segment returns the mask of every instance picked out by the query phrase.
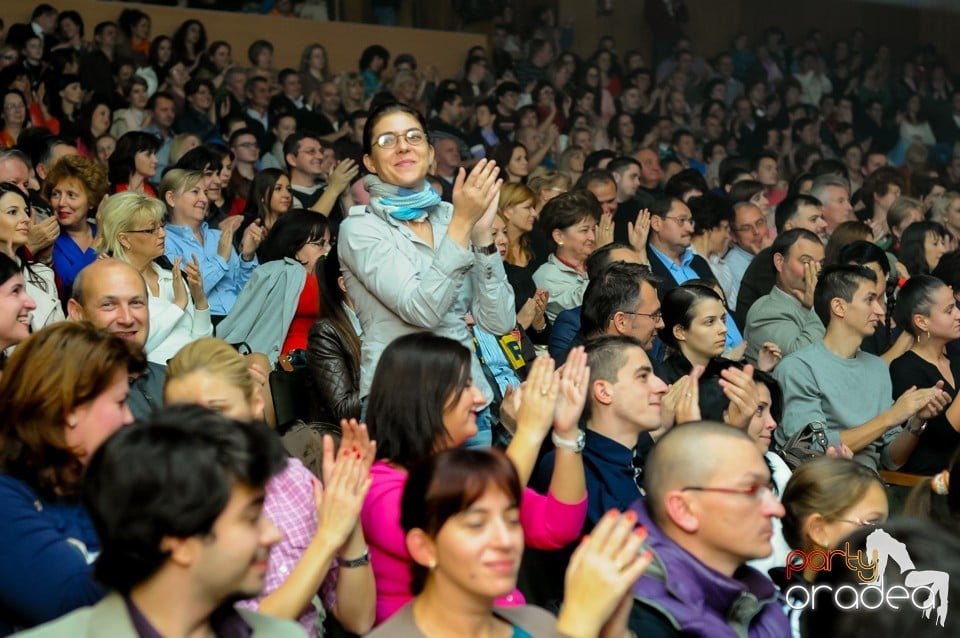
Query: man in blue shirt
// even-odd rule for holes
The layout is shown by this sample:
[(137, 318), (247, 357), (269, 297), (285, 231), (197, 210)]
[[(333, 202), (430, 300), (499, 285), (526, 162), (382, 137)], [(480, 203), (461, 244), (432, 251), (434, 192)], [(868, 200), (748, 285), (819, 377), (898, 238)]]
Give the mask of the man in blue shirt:
[(653, 273), (661, 279), (658, 290), (661, 300), (666, 292), (691, 279), (705, 279), (711, 281), (716, 281), (708, 263), (691, 249), (694, 228), (693, 217), (689, 207), (678, 198), (661, 198), (649, 207), (650, 215), (650, 231), (647, 248), (648, 262)]

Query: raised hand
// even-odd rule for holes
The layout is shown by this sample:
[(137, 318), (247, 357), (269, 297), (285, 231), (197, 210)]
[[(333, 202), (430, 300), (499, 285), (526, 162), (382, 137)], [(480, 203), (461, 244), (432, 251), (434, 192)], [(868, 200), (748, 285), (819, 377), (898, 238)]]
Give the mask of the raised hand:
[(494, 183), (490, 200), (482, 216), (476, 223), (471, 234), (471, 240), (474, 245), (481, 246), (486, 246), (493, 242), (493, 236), (492, 225), (498, 211), (502, 180), (497, 179)]
[(259, 219), (255, 219), (252, 223), (248, 225), (243, 234), (241, 241), (241, 256), (244, 261), (251, 261), (255, 258), (257, 249), (262, 241), (266, 231), (263, 227)]
[(674, 425), (697, 421), (701, 419), (699, 404), (699, 380), (706, 368), (701, 365), (692, 366), (691, 372), (677, 380), (670, 388), (661, 400), (661, 435)]
[(724, 421), (732, 426), (746, 428), (757, 411), (758, 407), (756, 388), (753, 378), (754, 367), (748, 364), (742, 370), (732, 365), (721, 371), (721, 378), (718, 382), (724, 394), (731, 401), (724, 415)]
[(641, 209), (638, 214), (635, 222), (628, 222), (628, 240), (631, 247), (637, 252), (641, 254), (645, 257), (646, 253), (646, 248), (650, 227), (650, 212), (646, 209)]
[(544, 355), (534, 360), (520, 396), (519, 407), (516, 413), (516, 426), (515, 437), (522, 437), (539, 443), (543, 441), (552, 424), (560, 390), (560, 378), (554, 371), (555, 363), (549, 355)]
[(587, 364), (587, 356), (583, 346), (572, 349), (564, 366), (559, 372), (560, 378), (560, 389), (554, 419), (554, 429), (559, 437), (565, 439), (573, 439), (579, 427), (579, 420), (584, 408), (589, 390), (590, 370)]
[(328, 188), (332, 189), (334, 192), (341, 193), (349, 187), (353, 179), (359, 174), (359, 167), (353, 159), (345, 158), (338, 163), (331, 172), (328, 179)]
[(472, 229), (488, 210), (494, 196), (499, 193), (498, 182), (499, 169), (493, 161), (482, 159), (477, 162), (468, 176), (463, 168), (459, 170), (454, 184), (452, 199), (454, 210), (454, 219), (466, 224)]
[(605, 212), (601, 214), (601, 219), (596, 231), (596, 247), (599, 248), (613, 242), (614, 236), (614, 227), (613, 214)]
[(186, 264), (185, 271), (187, 285), (195, 307), (198, 310), (205, 310), (209, 308), (208, 301), (203, 285), (203, 281), (199, 261), (196, 255), (194, 254), (190, 263)]
[(174, 258), (172, 274), (172, 284), (174, 296), (174, 303), (184, 311), (189, 300), (186, 285), (184, 282), (181, 267), (182, 258), (178, 256)]
[(372, 482), (372, 478), (362, 452), (353, 448), (348, 449), (341, 445), (340, 453), (333, 455), (334, 442), (332, 437), (325, 435), (323, 444), (324, 448), (324, 460), (323, 465), (324, 483), (322, 488), (315, 481), (314, 486), (315, 503), (317, 507), (318, 521), (317, 534), (326, 536), (334, 547), (339, 547), (344, 544), (358, 523), (363, 503)]
[(764, 342), (758, 353), (757, 362), (757, 369), (764, 372), (770, 372), (779, 363), (782, 358), (782, 354), (778, 345), (772, 342)]
[(60, 233), (60, 226), (55, 215), (36, 223), (31, 223), (28, 234), (27, 247), (31, 255), (35, 257), (42, 251), (52, 246)]

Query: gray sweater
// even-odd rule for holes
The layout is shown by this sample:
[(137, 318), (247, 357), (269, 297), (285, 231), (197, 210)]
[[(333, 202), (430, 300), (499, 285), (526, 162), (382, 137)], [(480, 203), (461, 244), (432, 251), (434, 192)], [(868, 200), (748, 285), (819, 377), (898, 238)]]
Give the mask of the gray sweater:
[[(784, 391), (784, 408), (782, 422), (774, 435), (781, 445), (811, 422), (819, 420), (825, 423), (829, 445), (840, 445), (840, 432), (865, 424), (892, 406), (892, 384), (887, 366), (881, 358), (858, 350), (853, 359), (842, 358), (829, 351), (821, 340), (784, 358), (772, 373)], [(888, 436), (897, 434), (898, 429), (894, 428), (855, 455), (855, 460), (874, 469), (878, 469)], [(884, 453), (884, 466), (891, 467), (888, 455)]]

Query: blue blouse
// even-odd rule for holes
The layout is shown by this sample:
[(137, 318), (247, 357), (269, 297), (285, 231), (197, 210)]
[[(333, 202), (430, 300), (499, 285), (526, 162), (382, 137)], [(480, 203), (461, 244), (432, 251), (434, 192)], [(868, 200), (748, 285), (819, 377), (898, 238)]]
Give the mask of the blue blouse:
[[(61, 280), (65, 294), (69, 294), (71, 286), (79, 271), (97, 259), (97, 253), (92, 247), (82, 252), (80, 248), (66, 232), (61, 232), (54, 243), (53, 254), (54, 270)], [(94, 238), (97, 233), (97, 228), (93, 221), (89, 221)]]

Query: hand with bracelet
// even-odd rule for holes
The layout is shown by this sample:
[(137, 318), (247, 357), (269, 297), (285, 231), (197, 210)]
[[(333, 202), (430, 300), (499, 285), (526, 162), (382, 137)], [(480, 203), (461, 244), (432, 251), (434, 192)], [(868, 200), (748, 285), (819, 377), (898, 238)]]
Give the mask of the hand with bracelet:
[[(517, 469), (521, 485), (525, 486), (533, 471), (541, 445), (552, 424), (560, 386), (559, 376), (554, 372), (554, 362), (550, 356), (540, 356), (532, 364), (526, 380), (511, 396), (512, 402), (517, 403), (514, 437), (505, 452)], [(501, 412), (505, 409), (501, 403)]]
[(583, 447), (583, 432), (579, 427), (579, 421), (585, 405), (590, 383), (590, 370), (587, 364), (587, 356), (582, 346), (572, 349), (560, 373), (560, 391), (554, 418), (553, 442), (559, 448), (563, 448), (579, 452)]

